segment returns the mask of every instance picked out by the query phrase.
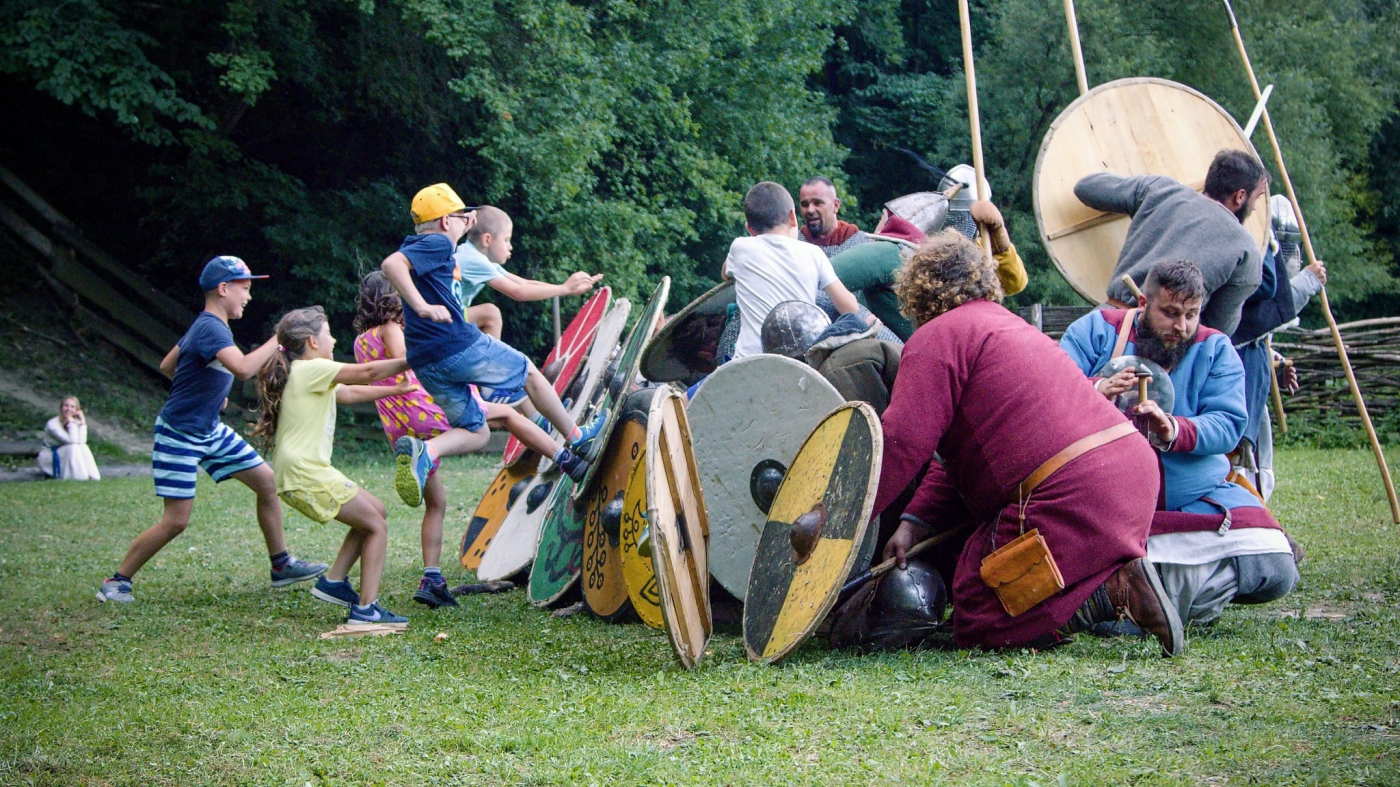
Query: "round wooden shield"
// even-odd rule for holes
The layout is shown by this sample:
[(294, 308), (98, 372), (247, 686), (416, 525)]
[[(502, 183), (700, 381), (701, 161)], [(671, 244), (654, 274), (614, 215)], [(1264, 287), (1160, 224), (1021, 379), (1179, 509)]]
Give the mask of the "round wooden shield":
[(561, 474), (545, 507), (546, 513), (540, 528), (528, 584), (527, 592), (530, 602), (536, 606), (547, 606), (564, 594), (579, 578), (582, 560), (583, 519), (569, 495), (574, 484), (569, 477)]
[(766, 353), (726, 363), (703, 382), (686, 410), (694, 435), (694, 452), (711, 524), (710, 573), (726, 591), (743, 601), (747, 592), (750, 569), (774, 494), (805, 440), (828, 413), (845, 401), (838, 391), (816, 371), (802, 362)]
[(707, 554), (708, 520), (700, 482), (696, 473), (684, 396), (668, 386), (653, 399), (648, 421), (646, 450), (649, 537), (647, 541), (659, 587), (663, 617), (676, 656), (685, 668), (695, 668), (702, 660), (712, 632)]
[[(601, 387), (606, 384), (607, 370), (619, 351), (619, 343), (630, 315), (631, 303), (625, 299), (616, 299), (599, 326), (585, 363), (565, 396), (573, 400), (569, 408), (570, 416), (578, 423), (586, 413), (592, 411), (601, 395)], [(540, 470), (549, 470), (553, 465), (552, 458), (541, 458)], [(562, 444), (563, 438), (556, 435), (556, 442)]]
[(510, 579), (528, 567), (533, 559), (540, 529), (561, 476), (555, 467), (548, 471), (538, 471), (518, 495), (514, 506), (510, 507), (496, 534), (482, 556), (476, 570), (479, 581), (486, 582)]
[(639, 549), (639, 541), (649, 536), (647, 519), (646, 451), (644, 446), (642, 452), (634, 464), (627, 486), (620, 528), (620, 547), (623, 569), (629, 600), (635, 612), (645, 625), (655, 629), (664, 629), (665, 624), (660, 605), (660, 593), (649, 549), (645, 552)]
[[(1074, 101), (1052, 123), (1041, 145), (1034, 172), (1033, 204), (1042, 240), (1049, 256), (1070, 285), (1092, 303), (1103, 303), (1131, 221), (1127, 215), (1102, 213), (1083, 204), (1073, 194), (1074, 185), (1086, 175), (1105, 171), (1124, 176), (1167, 175), (1200, 191), (1208, 168), (1216, 153), (1228, 147), (1257, 153), (1234, 119), (1215, 102), (1192, 88), (1162, 79), (1133, 77), (1100, 85)], [(1267, 205), (1257, 207), (1245, 225), (1263, 248), (1269, 225)]]
[(582, 573), (584, 599), (591, 611), (604, 620), (615, 621), (626, 618), (632, 610), (623, 566), (622, 543), (622, 523), (629, 483), (636, 465), (645, 450), (649, 407), (658, 389), (648, 388), (632, 392), (625, 401), (621, 418), (599, 460), (602, 465), (594, 489), (578, 501), (583, 522)]
[[(663, 276), (641, 317), (629, 335), (612, 376), (601, 383), (603, 395), (597, 406), (607, 412), (607, 421), (599, 437), (605, 445), (618, 421), (622, 405), (630, 391), (636, 376), (642, 353), (661, 322), (670, 287), (670, 278)], [(583, 481), (575, 486), (573, 493), (575, 500), (590, 491), (602, 463), (595, 461), (590, 465)], [(585, 411), (582, 420), (587, 420), (592, 414)]]
[(460, 561), (463, 568), (470, 570), (477, 569), (485, 552), (504, 521), (508, 511), (512, 490), (518, 498), (537, 470), (538, 456), (533, 456), (501, 470), (492, 482), (473, 513), (461, 545)]
[(641, 376), (652, 382), (677, 382), (689, 387), (715, 369), (692, 357), (683, 357), (676, 351), (673, 340), (676, 331), (692, 320), (726, 313), (728, 306), (736, 303), (735, 284), (730, 280), (722, 283), (703, 294), (667, 321), (643, 353), (640, 369)]
[(850, 401), (826, 417), (802, 446), (776, 495), (755, 555), (743, 612), (744, 647), (750, 659), (766, 663), (777, 662), (804, 641), (828, 614), (853, 566), (872, 513), (882, 455), (882, 434), (878, 417), (867, 403)]
[[(546, 358), (543, 370), (558, 360), (561, 365), (553, 384), (555, 390), (562, 398), (583, 366), (600, 324), (608, 310), (612, 290), (606, 286), (599, 289), (584, 305), (561, 334), (558, 342)], [(512, 435), (508, 440), (503, 455), (503, 462), (508, 467), (518, 461), (528, 450)]]

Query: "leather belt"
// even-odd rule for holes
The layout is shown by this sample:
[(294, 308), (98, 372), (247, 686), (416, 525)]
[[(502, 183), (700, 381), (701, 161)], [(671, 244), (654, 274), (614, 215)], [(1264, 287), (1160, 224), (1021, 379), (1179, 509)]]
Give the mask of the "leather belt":
[(1017, 487), (1020, 500), (1025, 501), (1039, 484), (1070, 461), (1093, 449), (1139, 432), (1133, 424), (1126, 421), (1077, 440), (1044, 462)]

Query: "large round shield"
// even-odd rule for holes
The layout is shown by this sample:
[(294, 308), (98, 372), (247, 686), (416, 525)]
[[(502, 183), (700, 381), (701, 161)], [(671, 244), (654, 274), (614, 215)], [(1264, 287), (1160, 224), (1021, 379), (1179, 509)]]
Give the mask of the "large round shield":
[(469, 570), (477, 569), (485, 552), (504, 521), (509, 509), (509, 504), (517, 499), (537, 471), (538, 457), (532, 457), (501, 469), (490, 485), (473, 513), (461, 545), (460, 560), (462, 567)]
[(777, 662), (804, 641), (828, 613), (856, 561), (858, 549), (871, 517), (882, 455), (882, 434), (878, 417), (868, 403), (849, 402), (836, 409), (821, 422), (801, 448), (774, 499), (753, 563), (743, 615), (744, 646), (750, 659), (766, 663)]
[[(562, 398), (582, 368), (599, 327), (607, 311), (611, 297), (611, 288), (602, 286), (584, 305), (561, 334), (558, 342), (546, 358), (543, 370), (556, 363), (560, 365), (552, 386)], [(504, 465), (510, 466), (519, 460), (528, 450), (512, 435), (508, 440), (503, 455)]]
[[(1109, 360), (1098, 373), (1098, 377), (1109, 377), (1131, 367), (1140, 376), (1150, 376), (1151, 380), (1147, 384), (1147, 398), (1154, 401), (1169, 415), (1174, 407), (1175, 395), (1174, 383), (1166, 370), (1155, 362), (1143, 357), (1130, 355), (1125, 355)], [(1120, 410), (1125, 411), (1139, 403), (1139, 390), (1136, 388), (1115, 397), (1115, 404)]]
[[(1184, 85), (1156, 78), (1132, 78), (1101, 84), (1073, 102), (1052, 123), (1041, 145), (1034, 172), (1033, 204), (1044, 247), (1067, 282), (1091, 303), (1103, 303), (1131, 221), (1127, 215), (1101, 213), (1083, 204), (1073, 194), (1074, 185), (1084, 176), (1105, 171), (1124, 176), (1167, 175), (1200, 191), (1213, 156), (1225, 147), (1256, 152), (1234, 119), (1210, 98)], [(1269, 223), (1267, 206), (1258, 206), (1245, 225), (1263, 249)]]
[(660, 606), (661, 598), (649, 547), (641, 548), (639, 544), (649, 537), (646, 515), (648, 508), (646, 474), (647, 470), (645, 446), (634, 465), (627, 485), (620, 527), (620, 551), (629, 601), (643, 624), (655, 629), (664, 629), (665, 623)]
[(751, 356), (723, 365), (700, 386), (686, 410), (693, 430), (696, 462), (705, 493), (711, 524), (710, 572), (725, 590), (743, 601), (748, 590), (749, 574), (772, 499), (803, 443), (826, 415), (845, 401), (835, 388), (809, 365), (785, 357), (767, 354)]
[(548, 606), (570, 589), (579, 577), (582, 559), (583, 520), (570, 495), (574, 482), (566, 475), (561, 474), (546, 505), (546, 513), (540, 528), (527, 589), (528, 599), (536, 606)]
[[(607, 412), (607, 420), (598, 438), (604, 446), (619, 419), (622, 406), (636, 378), (643, 351), (661, 323), (670, 288), (670, 278), (663, 276), (641, 317), (630, 333), (611, 377), (603, 382), (602, 397), (597, 406)], [(595, 460), (589, 467), (584, 478), (573, 490), (573, 496), (576, 500), (592, 489), (600, 464)]]
[(709, 574), (706, 562), (708, 530), (707, 514), (700, 482), (696, 473), (684, 396), (667, 387), (653, 399), (648, 421), (647, 468), (649, 544), (660, 592), (662, 612), (674, 651), (682, 665), (688, 668), (697, 667), (703, 657), (712, 631), (712, 620), (709, 599)]
[(584, 598), (590, 610), (604, 620), (615, 621), (624, 618), (632, 611), (623, 564), (622, 545), (622, 523), (629, 483), (636, 465), (645, 450), (649, 409), (658, 389), (647, 388), (632, 392), (625, 401), (620, 421), (598, 461), (602, 464), (594, 489), (577, 502), (583, 524), (582, 555), (582, 574)]
[(703, 294), (669, 319), (646, 348), (641, 361), (640, 372), (645, 379), (652, 382), (673, 382), (688, 386), (692, 385), (715, 369), (692, 357), (684, 357), (675, 349), (674, 340), (676, 332), (691, 321), (716, 317), (722, 318), (727, 312), (728, 307), (736, 303), (735, 283), (731, 280), (727, 280)]

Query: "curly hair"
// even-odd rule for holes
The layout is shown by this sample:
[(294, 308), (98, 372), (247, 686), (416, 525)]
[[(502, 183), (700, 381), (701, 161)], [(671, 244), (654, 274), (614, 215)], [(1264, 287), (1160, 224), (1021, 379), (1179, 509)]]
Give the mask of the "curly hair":
[(993, 264), (978, 246), (954, 230), (945, 230), (932, 236), (914, 251), (913, 256), (897, 271), (895, 291), (901, 303), (901, 313), (917, 325), (921, 325), (965, 303), (976, 300), (988, 300), (1000, 304), (1005, 294)]
[(403, 323), (403, 308), (401, 299), (385, 275), (379, 271), (373, 271), (361, 278), (361, 284), (356, 303), (356, 313), (353, 324), (354, 329), (358, 334), (388, 322)]
[(319, 305), (287, 312), (279, 321), (276, 327), (278, 350), (257, 373), (257, 388), (261, 403), (260, 415), (251, 435), (259, 439), (265, 450), (274, 449), (283, 394), (288, 381), (291, 362), (301, 357), (307, 349), (308, 339), (318, 335), (326, 321), (324, 310)]

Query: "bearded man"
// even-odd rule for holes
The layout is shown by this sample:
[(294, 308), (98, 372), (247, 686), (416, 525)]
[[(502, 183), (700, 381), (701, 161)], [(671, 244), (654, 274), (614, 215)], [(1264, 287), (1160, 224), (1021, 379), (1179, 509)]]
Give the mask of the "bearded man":
[(1264, 603), (1284, 596), (1294, 588), (1299, 578), (1289, 539), (1259, 498), (1239, 485), (1226, 480), (1231, 466), (1225, 454), (1237, 445), (1247, 423), (1244, 368), (1227, 335), (1200, 325), (1206, 286), (1200, 268), (1190, 261), (1159, 262), (1149, 269), (1138, 309), (1093, 311), (1072, 324), (1061, 339), (1061, 347), (1107, 400), (1135, 389), (1138, 376), (1130, 369), (1105, 378), (1099, 373), (1114, 356), (1135, 355), (1155, 362), (1168, 371), (1176, 395), (1170, 414), (1149, 398), (1128, 410), (1159, 453), (1164, 479), (1162, 509), (1155, 517), (1146, 550), (1184, 622), (1212, 623), (1229, 603)]
[(950, 581), (955, 643), (964, 648), (1050, 647), (1074, 632), (1127, 619), (1154, 635), (1167, 655), (1179, 654), (1184, 646), (1181, 623), (1144, 551), (1159, 482), (1153, 450), (1116, 408), (1102, 397), (1050, 339), (999, 304), (1004, 294), (994, 265), (976, 245), (954, 231), (943, 231), (921, 245), (901, 271), (896, 288), (906, 316), (918, 326), (905, 346), (889, 404), (882, 417), (884, 449), (874, 513), (877, 517), (924, 473), (883, 553), (905, 565), (906, 551), (933, 532), (972, 531), (960, 545), (944, 542), (957, 557)]
[(869, 237), (855, 224), (839, 219), (838, 215), (841, 205), (833, 181), (825, 177), (817, 176), (806, 181), (799, 190), (799, 206), (802, 222), (800, 229), (800, 239), (818, 246), (829, 257), (867, 241)]

